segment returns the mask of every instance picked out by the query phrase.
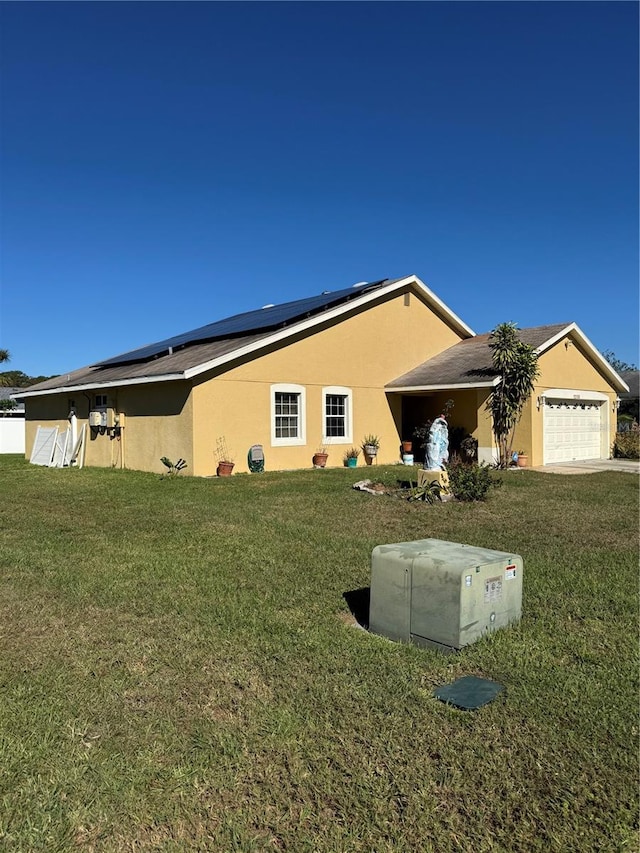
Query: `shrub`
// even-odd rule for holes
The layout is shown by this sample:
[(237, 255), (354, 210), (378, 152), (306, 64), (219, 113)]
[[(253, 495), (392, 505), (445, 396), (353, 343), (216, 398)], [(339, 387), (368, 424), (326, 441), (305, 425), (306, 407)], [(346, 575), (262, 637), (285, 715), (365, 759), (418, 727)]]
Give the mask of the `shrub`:
[(458, 501), (484, 501), (490, 488), (501, 485), (501, 481), (492, 476), (490, 466), (475, 463), (468, 464), (458, 461), (446, 467), (449, 477), (449, 490)]
[(640, 459), (640, 430), (637, 426), (626, 432), (618, 432), (614, 441), (613, 454), (615, 458)]
[(408, 498), (409, 501), (423, 500), (431, 505), (437, 501), (442, 501), (441, 495), (443, 490), (441, 484), (436, 480), (432, 480), (430, 483), (419, 486), (411, 487), (409, 491)]

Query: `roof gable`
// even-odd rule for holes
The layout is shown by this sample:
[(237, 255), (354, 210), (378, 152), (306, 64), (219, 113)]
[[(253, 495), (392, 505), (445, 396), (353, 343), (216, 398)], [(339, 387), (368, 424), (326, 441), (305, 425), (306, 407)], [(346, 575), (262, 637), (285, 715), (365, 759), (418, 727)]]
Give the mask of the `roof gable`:
[(241, 357), (255, 353), (256, 357), (267, 347), (301, 334), (311, 334), (322, 324), (346, 318), (352, 311), (365, 310), (373, 304), (410, 289), (438, 316), (462, 337), (474, 336), (473, 331), (453, 312), (417, 277), (413, 275), (398, 279), (385, 279), (334, 292), (325, 292), (313, 297), (234, 316), (183, 334), (111, 358), (33, 386), (21, 396), (27, 397), (57, 392), (93, 389), (191, 378)]
[[(499, 376), (493, 367), (489, 343), (491, 333), (484, 333), (458, 343), (387, 384), (386, 388), (391, 391), (413, 391), (444, 390), (456, 388), (472, 388), (491, 387), (497, 383)], [(539, 356), (568, 335), (573, 336), (617, 391), (626, 390), (626, 384), (593, 345), (574, 322), (519, 329), (520, 340), (534, 348)]]

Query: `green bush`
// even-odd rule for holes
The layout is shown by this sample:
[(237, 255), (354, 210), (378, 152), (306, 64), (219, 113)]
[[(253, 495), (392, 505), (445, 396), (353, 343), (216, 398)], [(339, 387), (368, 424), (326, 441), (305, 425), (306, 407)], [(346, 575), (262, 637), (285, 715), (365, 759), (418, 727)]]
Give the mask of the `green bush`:
[(475, 463), (467, 464), (459, 461), (451, 464), (447, 467), (449, 478), (449, 488), (454, 497), (461, 501), (484, 501), (490, 488), (501, 485), (501, 481), (492, 476), (490, 466)]
[(625, 432), (617, 432), (613, 449), (613, 454), (615, 458), (640, 459), (640, 430), (636, 428)]

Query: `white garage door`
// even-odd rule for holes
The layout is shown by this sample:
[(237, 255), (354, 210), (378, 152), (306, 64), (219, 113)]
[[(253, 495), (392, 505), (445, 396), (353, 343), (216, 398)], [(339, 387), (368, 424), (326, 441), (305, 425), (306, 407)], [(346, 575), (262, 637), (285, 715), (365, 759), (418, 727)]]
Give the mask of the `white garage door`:
[(569, 461), (601, 458), (604, 403), (597, 400), (553, 399), (545, 399), (544, 416), (544, 464)]

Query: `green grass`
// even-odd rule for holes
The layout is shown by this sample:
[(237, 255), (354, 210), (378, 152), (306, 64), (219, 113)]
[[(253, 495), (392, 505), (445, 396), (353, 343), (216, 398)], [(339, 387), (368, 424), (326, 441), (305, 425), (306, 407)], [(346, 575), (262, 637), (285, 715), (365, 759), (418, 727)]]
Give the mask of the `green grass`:
[[(629, 851), (637, 849), (638, 661), (638, 487), (634, 475), (607, 473), (567, 477), (510, 471), (485, 504), (426, 504), (356, 493), (348, 487), (363, 475), (362, 468), (239, 476), (223, 481), (106, 470), (48, 470), (6, 456), (0, 459), (0, 844), (3, 851), (368, 851)], [(451, 656), (390, 642), (351, 626), (343, 593), (368, 585), (370, 553), (376, 543), (439, 537), (522, 554), (525, 566), (522, 622)], [(458, 712), (431, 698), (433, 688), (468, 673), (503, 682), (507, 692), (477, 712)], [(407, 469), (381, 467), (375, 471), (390, 485)]]

